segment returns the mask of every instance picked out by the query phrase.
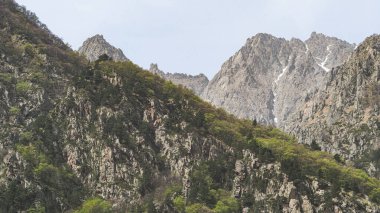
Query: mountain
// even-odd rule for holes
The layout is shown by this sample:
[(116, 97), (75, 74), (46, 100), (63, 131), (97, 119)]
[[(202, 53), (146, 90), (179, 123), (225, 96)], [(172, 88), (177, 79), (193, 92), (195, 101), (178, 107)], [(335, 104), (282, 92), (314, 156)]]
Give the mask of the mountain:
[[(331, 153), (343, 161), (364, 169), (373, 176), (380, 177), (379, 148), (379, 112), (378, 108), (379, 92), (378, 67), (376, 67), (380, 60), (376, 57), (377, 35), (369, 38), (354, 51), (354, 45), (336, 38), (313, 32), (305, 42), (295, 39), (289, 41), (266, 34), (259, 34), (248, 40), (246, 44), (232, 57), (223, 65), (221, 70), (210, 82), (201, 96), (212, 103), (223, 108), (239, 117), (254, 120), (263, 123), (275, 125), (283, 130), (296, 136), (299, 142), (310, 145)], [(368, 76), (364, 76), (362, 72), (366, 72)]]
[(284, 129), (288, 132), (292, 133), (298, 137), (300, 142), (309, 144), (316, 143), (324, 150), (339, 155), (345, 159), (353, 161), (359, 167), (365, 167), (370, 174), (379, 177), (380, 165), (379, 161), (380, 145), (380, 68), (380, 36), (375, 35), (368, 38), (361, 44), (357, 48), (349, 60), (341, 66), (334, 68), (328, 73), (326, 87), (317, 94), (308, 99), (299, 112), (294, 114), (294, 116), (289, 123)]
[[(0, 0), (0, 176), (0, 212), (212, 212), (378, 212), (380, 201), (380, 181), (367, 175), (364, 171), (344, 165), (325, 152), (311, 150), (297, 143), (294, 138), (274, 128), (239, 119), (203, 101), (190, 90), (176, 85), (140, 68), (130, 61), (118, 61), (102, 58), (92, 63), (69, 48), (46, 28), (34, 15), (10, 0)], [(363, 57), (373, 57), (370, 51), (363, 51)]]
[(177, 85), (181, 85), (193, 91), (197, 95), (201, 95), (204, 89), (207, 85), (209, 81), (207, 77), (203, 74), (200, 74), (195, 76), (179, 73), (165, 73), (159, 69), (157, 64), (151, 64), (149, 71), (160, 76), (165, 79), (171, 81)]
[(313, 33), (309, 39), (305, 42), (298, 39), (291, 39), (290, 41), (267, 34), (261, 33), (247, 40), (246, 44), (232, 57), (224, 63), (221, 69), (211, 81), (205, 89), (201, 97), (237, 116), (241, 118), (256, 120), (261, 123), (270, 124), (281, 127), (285, 125), (289, 116), (297, 112), (297, 110), (304, 102), (307, 97), (320, 89), (325, 84), (324, 80), (327, 73), (331, 67), (339, 65), (349, 58), (349, 57), (355, 46), (335, 38), (325, 36), (321, 34)]
[[(87, 39), (79, 49), (78, 52), (86, 57), (88, 60), (93, 61), (97, 60), (101, 55), (106, 54), (110, 57), (116, 61), (128, 61), (128, 60), (121, 50), (114, 47), (107, 42), (102, 35), (96, 35)], [(207, 85), (209, 81), (205, 75), (201, 74), (195, 76), (178, 73), (166, 73), (160, 70), (157, 64), (151, 64), (149, 71), (160, 76), (165, 79), (171, 81), (177, 85), (181, 85), (194, 91), (195, 94), (200, 95), (204, 89)]]
[(129, 61), (129, 60), (124, 54), (121, 49), (116, 48), (110, 44), (105, 40), (103, 36), (99, 34), (87, 39), (79, 49), (78, 52), (86, 57), (88, 60), (93, 61), (97, 60), (101, 55), (106, 54), (114, 60), (117, 61)]

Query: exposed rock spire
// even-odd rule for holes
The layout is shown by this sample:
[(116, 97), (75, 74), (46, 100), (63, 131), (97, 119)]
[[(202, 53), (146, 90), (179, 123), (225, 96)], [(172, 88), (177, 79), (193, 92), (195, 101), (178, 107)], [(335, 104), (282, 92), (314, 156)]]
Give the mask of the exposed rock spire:
[(79, 53), (85, 55), (88, 60), (93, 61), (97, 60), (100, 55), (106, 54), (114, 60), (117, 61), (127, 61), (129, 60), (124, 54), (122, 50), (115, 47), (110, 44), (104, 39), (103, 35), (101, 35), (97, 34), (97, 35), (87, 39), (79, 49), (78, 51)]

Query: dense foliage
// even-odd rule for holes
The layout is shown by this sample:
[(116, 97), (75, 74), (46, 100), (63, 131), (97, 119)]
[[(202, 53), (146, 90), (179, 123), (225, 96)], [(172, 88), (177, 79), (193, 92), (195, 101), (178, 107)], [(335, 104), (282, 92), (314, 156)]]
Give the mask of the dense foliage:
[(112, 211), (112, 207), (110, 203), (99, 198), (91, 198), (87, 200), (82, 204), (82, 206), (74, 213), (111, 213)]

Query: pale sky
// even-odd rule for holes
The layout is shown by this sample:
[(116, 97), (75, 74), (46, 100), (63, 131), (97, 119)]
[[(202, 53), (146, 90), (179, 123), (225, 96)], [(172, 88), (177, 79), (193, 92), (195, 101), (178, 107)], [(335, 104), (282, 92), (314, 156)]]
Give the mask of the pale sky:
[(179, 72), (191, 74), (205, 73), (211, 79), (224, 62), (244, 45), (246, 39), (262, 32), (289, 39), (295, 37), (304, 40), (314, 31), (341, 38), (352, 43), (361, 43), (367, 36), (380, 32), (380, 0), (238, 0), (64, 0), (15, 0), (37, 14), (41, 21), (47, 25), (50, 30), (76, 49), (82, 44), (85, 39), (96, 34), (102, 34), (113, 45), (122, 49), (127, 57), (140, 66), (148, 68), (150, 63), (158, 63), (160, 69), (166, 72)]

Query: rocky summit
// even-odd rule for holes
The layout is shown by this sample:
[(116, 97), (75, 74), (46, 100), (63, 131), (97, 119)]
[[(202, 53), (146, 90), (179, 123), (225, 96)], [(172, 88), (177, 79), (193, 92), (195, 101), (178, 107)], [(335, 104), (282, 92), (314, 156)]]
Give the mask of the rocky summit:
[(335, 38), (325, 36), (322, 34), (312, 33), (311, 37), (304, 42), (298, 39), (287, 40), (270, 35), (261, 33), (247, 40), (246, 44), (233, 56), (227, 61), (223, 65), (221, 69), (211, 81), (205, 89), (201, 96), (215, 105), (223, 108), (241, 118), (256, 120), (261, 123), (270, 124), (282, 127), (287, 121), (288, 117), (297, 112), (297, 110), (304, 102), (307, 97), (319, 90), (325, 85), (324, 79), (331, 68), (339, 65), (349, 58), (355, 46)]
[(195, 76), (179, 73), (165, 73), (159, 69), (157, 64), (151, 64), (149, 71), (160, 76), (165, 79), (171, 81), (177, 85), (181, 85), (193, 91), (197, 96), (201, 95), (204, 89), (207, 85), (209, 81), (207, 77), (203, 74), (200, 74)]
[[(380, 212), (380, 180), (370, 176), (364, 171), (347, 164), (340, 158), (318, 149), (319, 138), (312, 147), (299, 144), (296, 138), (273, 127), (250, 120), (243, 120), (205, 101), (184, 86), (178, 86), (156, 74), (141, 68), (129, 60), (119, 60), (109, 52), (109, 57), (98, 57), (92, 62), (68, 47), (42, 24), (35, 15), (11, 0), (0, 0), (0, 212), (190, 212), (209, 213), (232, 212)], [(358, 47), (348, 61), (339, 67), (325, 70), (332, 62), (320, 63), (302, 41), (295, 39), (288, 41), (261, 33), (248, 41), (246, 46), (223, 66), (242, 74), (248, 66), (252, 75), (244, 74), (248, 78), (241, 86), (258, 86), (261, 80), (270, 91), (263, 90), (262, 101), (269, 97), (268, 105), (275, 105), (262, 118), (269, 115), (268, 122), (282, 122), (282, 108), (276, 108), (276, 104), (287, 105), (280, 97), (292, 95), (279, 90), (285, 79), (296, 78), (295, 73), (325, 82), (324, 92), (316, 86), (310, 88), (310, 95), (303, 101), (297, 102), (297, 109), (305, 108), (305, 112), (289, 113), (287, 119), (298, 119), (304, 126), (288, 129), (301, 137), (307, 137), (313, 128), (323, 133), (325, 128), (331, 128), (331, 136), (340, 131), (348, 135), (347, 139), (351, 140), (351, 132), (357, 132), (354, 141), (365, 150), (375, 147), (377, 132), (379, 66), (379, 36), (371, 37)], [(213, 80), (223, 79), (220, 85), (233, 86), (238, 81), (220, 75)], [(236, 87), (229, 100), (239, 100)], [(326, 147), (334, 147), (335, 137), (330, 137)], [(306, 88), (299, 79), (292, 87)], [(352, 120), (352, 128), (342, 131), (340, 125), (348, 126)], [(234, 72), (223, 69), (223, 73), (234, 76)], [(259, 70), (265, 67), (274, 68), (263, 72)], [(210, 94), (211, 84), (203, 93)], [(252, 103), (259, 107), (259, 98)], [(304, 97), (305, 93), (299, 93), (297, 97)]]
[(121, 49), (116, 48), (107, 42), (102, 35), (97, 34), (97, 35), (87, 39), (79, 49), (78, 52), (83, 55), (90, 61), (94, 61), (98, 59), (101, 55), (105, 54), (113, 59), (113, 60), (118, 61), (128, 61), (130, 60), (126, 57)]
[(330, 37), (320, 33), (313, 32), (310, 37), (310, 38), (305, 41), (306, 46), (313, 56), (317, 64), (327, 72), (331, 70), (331, 69), (340, 65), (344, 62), (349, 59), (355, 47), (355, 44), (351, 44), (347, 42), (334, 37)]

